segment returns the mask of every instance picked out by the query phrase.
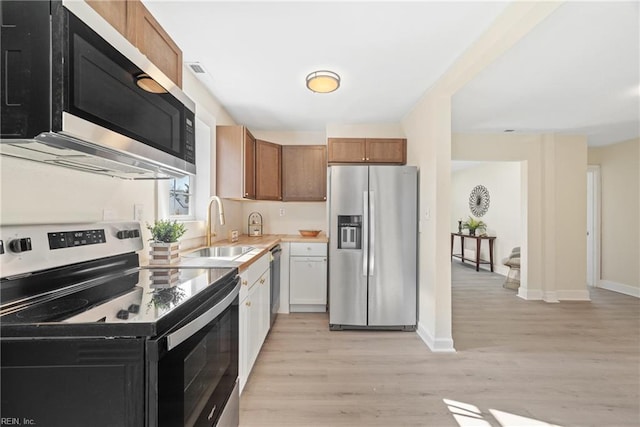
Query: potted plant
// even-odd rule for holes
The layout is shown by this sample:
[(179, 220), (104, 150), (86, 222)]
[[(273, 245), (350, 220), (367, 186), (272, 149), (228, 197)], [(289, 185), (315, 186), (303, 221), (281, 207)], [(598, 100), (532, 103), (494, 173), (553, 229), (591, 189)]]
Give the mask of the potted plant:
[(469, 219), (462, 224), (462, 228), (464, 229), (468, 229), (469, 231), (469, 235), (475, 236), (476, 230), (478, 229), (482, 231), (486, 231), (486, 224), (482, 221), (469, 216)]
[(178, 239), (184, 235), (187, 231), (183, 224), (169, 220), (156, 220), (152, 226), (147, 223), (147, 229), (150, 230), (152, 236), (150, 245), (151, 249), (150, 256), (149, 264), (171, 264), (179, 262), (179, 244)]

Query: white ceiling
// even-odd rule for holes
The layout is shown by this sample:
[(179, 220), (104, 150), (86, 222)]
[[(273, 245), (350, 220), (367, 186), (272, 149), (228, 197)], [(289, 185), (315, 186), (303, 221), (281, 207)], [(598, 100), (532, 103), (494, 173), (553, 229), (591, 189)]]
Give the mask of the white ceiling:
[[(276, 130), (301, 131), (324, 130), (327, 123), (397, 123), (467, 47), (492, 24), (508, 3), (502, 2), (274, 2), (161, 1), (145, 0), (145, 4), (182, 49), (185, 62), (199, 62), (207, 71), (206, 85), (236, 121), (254, 130)], [(453, 98), (453, 129), (462, 132), (493, 132), (514, 129), (518, 132), (555, 132), (588, 133), (590, 144), (608, 143), (639, 136), (640, 60), (638, 3), (578, 2), (563, 5), (517, 45), (483, 71)], [(340, 90), (329, 94), (314, 94), (305, 88), (305, 75), (321, 68), (337, 72), (342, 78)]]

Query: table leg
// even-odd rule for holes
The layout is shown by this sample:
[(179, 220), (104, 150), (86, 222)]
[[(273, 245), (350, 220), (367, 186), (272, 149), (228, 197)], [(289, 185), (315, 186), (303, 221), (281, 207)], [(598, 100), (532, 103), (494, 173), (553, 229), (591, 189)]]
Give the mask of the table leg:
[(481, 243), (482, 239), (478, 238), (476, 238), (476, 271), (479, 271), (480, 257), (480, 253)]
[(454, 240), (454, 236), (455, 235), (451, 234), (451, 262), (453, 257)]
[(461, 239), (461, 258), (463, 264), (465, 262), (464, 251), (464, 236), (461, 235), (460, 237)]
[(490, 261), (490, 266), (491, 272), (494, 272), (493, 261), (493, 239), (489, 239), (489, 243)]

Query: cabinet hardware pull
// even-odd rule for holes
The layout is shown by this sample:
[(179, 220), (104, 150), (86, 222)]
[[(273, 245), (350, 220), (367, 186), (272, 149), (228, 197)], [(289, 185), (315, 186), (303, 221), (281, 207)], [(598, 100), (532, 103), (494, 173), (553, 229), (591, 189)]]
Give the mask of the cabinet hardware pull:
[(242, 283), (242, 285), (246, 286), (248, 284), (247, 280), (243, 280)]
[(362, 161), (365, 161), (365, 158), (363, 156)]
[(248, 300), (245, 304), (247, 305), (245, 306), (249, 306), (247, 307), (251, 306), (251, 302), (249, 301)]
[(260, 278), (260, 284), (264, 284), (266, 279), (262, 278), (261, 280)]

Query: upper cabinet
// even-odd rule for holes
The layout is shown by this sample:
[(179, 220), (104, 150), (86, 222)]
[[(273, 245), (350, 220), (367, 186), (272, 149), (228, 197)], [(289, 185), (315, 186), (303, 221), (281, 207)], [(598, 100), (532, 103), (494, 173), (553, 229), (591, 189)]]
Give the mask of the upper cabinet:
[(256, 199), (261, 200), (282, 200), (282, 184), (281, 166), (282, 158), (282, 146), (262, 140), (256, 140)]
[(282, 147), (282, 169), (283, 177), (282, 192), (284, 201), (326, 201), (326, 174), (327, 170), (326, 151), (326, 146), (320, 145), (286, 145)]
[(95, 10), (118, 31), (122, 34), (135, 46), (156, 66), (179, 87), (182, 87), (182, 52), (179, 48), (155, 19), (140, 0), (87, 0), (88, 4)]
[(135, 36), (134, 43), (144, 55), (174, 82), (176, 83), (178, 87), (182, 87), (182, 52), (180, 49), (140, 1), (133, 1), (134, 17)]
[(128, 32), (133, 28), (133, 24), (128, 21), (133, 17), (133, 11), (128, 10), (132, 7), (132, 1), (102, 0), (86, 0), (87, 3), (95, 10), (120, 33), (133, 43), (133, 39)]
[(245, 126), (216, 126), (216, 169), (217, 195), (222, 198), (285, 201), (326, 201), (326, 180), (327, 166), (326, 145), (284, 145), (255, 139)]
[(328, 163), (366, 163), (389, 164), (406, 164), (406, 139), (396, 138), (328, 138)]
[(237, 199), (256, 199), (256, 178), (255, 174), (256, 164), (256, 140), (245, 126), (216, 126), (216, 169), (217, 195), (224, 198)]

